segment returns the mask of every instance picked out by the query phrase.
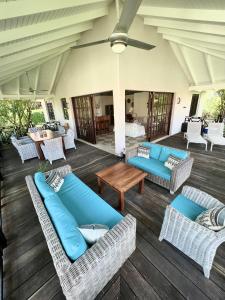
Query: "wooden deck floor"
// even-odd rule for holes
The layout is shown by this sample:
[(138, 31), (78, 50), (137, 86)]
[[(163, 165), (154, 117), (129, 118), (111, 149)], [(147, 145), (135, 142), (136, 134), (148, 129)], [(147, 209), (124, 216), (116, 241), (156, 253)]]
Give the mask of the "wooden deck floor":
[[(120, 299), (191, 299), (197, 300), (208, 299), (225, 299), (225, 245), (221, 246), (217, 253), (211, 275), (210, 280), (205, 279), (199, 266), (172, 246), (165, 242), (159, 242), (158, 238), (166, 205), (170, 203), (172, 197), (168, 191), (152, 183), (146, 181), (144, 196), (137, 194), (137, 188), (133, 188), (126, 195), (126, 208), (125, 213), (129, 212), (138, 219), (137, 234), (137, 249), (121, 270), (120, 276), (116, 276), (99, 299), (116, 299), (116, 290), (120, 289)], [(3, 152), (4, 158), (4, 192), (2, 200), (3, 229), (8, 241), (8, 246), (4, 252), (4, 291), (5, 299), (38, 299), (42, 300), (49, 299), (64, 299), (47, 247), (24, 180), (25, 175), (34, 173), (39, 163), (37, 159), (26, 161), (23, 166), (17, 154), (11, 147), (6, 147)], [(187, 184), (200, 188), (216, 197), (225, 203), (225, 150), (221, 147), (215, 147), (212, 153), (203, 151), (203, 146), (196, 145), (189, 147), (195, 160), (192, 175)], [(74, 172), (97, 193), (97, 185), (95, 173), (104, 167), (117, 162), (117, 157), (85, 144), (78, 143), (78, 150), (67, 153), (67, 161), (72, 167)], [(185, 143), (181, 135), (175, 135), (161, 142), (163, 144), (185, 149)], [(106, 187), (103, 198), (113, 206), (117, 206), (117, 193)], [(66, 161), (58, 161), (53, 164), (54, 167), (63, 165)]]

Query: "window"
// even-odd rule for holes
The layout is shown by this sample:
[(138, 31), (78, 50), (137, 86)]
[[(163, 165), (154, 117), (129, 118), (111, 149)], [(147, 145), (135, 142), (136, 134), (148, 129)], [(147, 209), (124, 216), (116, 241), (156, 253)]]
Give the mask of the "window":
[(69, 120), (68, 107), (66, 100), (66, 98), (62, 98), (61, 100), (62, 106), (64, 117), (65, 120)]
[(55, 120), (55, 116), (52, 103), (50, 102), (48, 102), (47, 105), (47, 109), (50, 121), (51, 120)]

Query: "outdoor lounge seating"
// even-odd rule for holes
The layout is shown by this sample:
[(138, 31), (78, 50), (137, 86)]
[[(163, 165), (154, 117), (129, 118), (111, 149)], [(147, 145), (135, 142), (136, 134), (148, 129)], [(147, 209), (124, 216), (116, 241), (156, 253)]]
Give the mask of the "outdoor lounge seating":
[(181, 195), (177, 196), (171, 204), (167, 206), (159, 239), (161, 241), (164, 239), (168, 241), (203, 267), (205, 277), (209, 278), (215, 254), (217, 249), (225, 240), (225, 228), (217, 232), (214, 231), (202, 226), (195, 222), (196, 217), (203, 211), (207, 209), (224, 206), (222, 203), (208, 194), (192, 187), (184, 186)]
[[(157, 144), (145, 142), (140, 145), (150, 148), (150, 158), (145, 158), (137, 156), (138, 147), (131, 149), (126, 152), (126, 159), (127, 163), (132, 165), (148, 173), (147, 179), (168, 189), (169, 189), (171, 194), (177, 191), (177, 189), (190, 177), (193, 163), (193, 158), (191, 158), (189, 152), (178, 149), (172, 148)], [(176, 156), (182, 160), (180, 164), (175, 167), (172, 171), (168, 168), (164, 166), (164, 163), (168, 158), (170, 154)]]
[(64, 137), (63, 135), (64, 146), (65, 144), (65, 149), (69, 149), (73, 148), (76, 149), (75, 142), (74, 143), (74, 138), (75, 138), (73, 130), (69, 128), (67, 131), (66, 135)]
[(33, 143), (31, 139), (25, 137), (24, 139), (17, 139), (16, 137), (12, 136), (11, 139), (11, 141), (14, 146), (17, 150), (21, 158), (23, 164), (25, 162), (23, 161), (33, 158), (38, 157), (38, 155), (35, 144)]
[[(36, 173), (35, 178), (35, 183), (32, 176), (27, 176), (26, 181), (35, 208), (53, 260), (56, 271), (58, 275), (63, 292), (67, 299), (94, 299), (107, 283), (119, 269), (135, 249), (136, 235), (136, 219), (129, 214), (124, 217), (117, 212), (74, 175), (71, 171), (71, 167), (68, 165), (63, 167), (56, 169), (64, 179), (63, 185), (58, 193), (54, 193), (43, 179), (44, 175), (41, 173)], [(70, 245), (69, 251), (75, 252), (76, 257), (72, 257), (68, 250), (68, 244), (74, 241), (73, 236), (76, 228), (70, 226), (72, 221), (76, 225), (99, 223), (104, 224), (109, 226), (110, 230), (91, 247), (85, 247), (81, 238), (75, 237), (76, 243)], [(57, 196), (57, 201), (53, 198)]]
[(210, 122), (208, 125), (208, 129), (207, 140), (211, 142), (211, 146), (210, 150), (212, 151), (214, 145), (221, 145), (225, 146), (225, 138), (223, 137), (224, 129), (224, 123), (214, 123)]
[(186, 132), (185, 137), (187, 140), (187, 150), (188, 148), (190, 143), (204, 144), (205, 145), (205, 149), (207, 152), (207, 142), (201, 135), (202, 123), (200, 122), (189, 122), (187, 128), (187, 134)]

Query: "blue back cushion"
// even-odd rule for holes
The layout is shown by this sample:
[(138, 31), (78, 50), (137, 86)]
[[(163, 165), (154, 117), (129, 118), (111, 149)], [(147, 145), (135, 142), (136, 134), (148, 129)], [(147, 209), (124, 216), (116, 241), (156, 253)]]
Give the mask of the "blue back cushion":
[(156, 159), (160, 159), (159, 158), (161, 151), (162, 147), (161, 145), (148, 142), (143, 142), (145, 143), (140, 144), (145, 147), (150, 148), (150, 158)]
[(164, 163), (158, 160), (152, 158), (148, 159), (141, 157), (136, 156), (129, 159), (128, 160), (128, 164), (130, 164), (144, 171), (160, 177), (166, 180), (170, 181), (171, 177), (171, 170), (168, 168), (164, 166)]
[(59, 192), (57, 193), (64, 204), (73, 216), (77, 221), (79, 225), (92, 224), (94, 223), (107, 225), (110, 229), (111, 228), (121, 221), (123, 218), (121, 214), (120, 214), (108, 204), (93, 191), (77, 177), (72, 173), (70, 173), (64, 177), (64, 183)]
[(167, 161), (168, 158), (170, 154), (171, 155), (172, 155), (178, 158), (183, 160), (187, 158), (188, 156), (188, 152), (183, 150), (172, 148), (164, 147), (163, 145), (159, 158), (159, 160), (163, 162)]
[(204, 211), (207, 209), (201, 206), (184, 196), (185, 195), (180, 194), (172, 201), (170, 205), (182, 214), (188, 218), (194, 221), (197, 217), (199, 215)]
[(44, 173), (40, 172), (38, 172), (34, 174), (34, 180), (37, 188), (43, 198), (44, 198), (50, 195), (54, 195), (55, 193), (53, 189), (46, 183), (46, 181)]
[(87, 245), (83, 237), (80, 232), (77, 228), (78, 224), (72, 215), (64, 205), (56, 193), (55, 194), (47, 196), (44, 200), (45, 205), (55, 227), (64, 249), (67, 255), (70, 259), (74, 261), (84, 253), (87, 249)]

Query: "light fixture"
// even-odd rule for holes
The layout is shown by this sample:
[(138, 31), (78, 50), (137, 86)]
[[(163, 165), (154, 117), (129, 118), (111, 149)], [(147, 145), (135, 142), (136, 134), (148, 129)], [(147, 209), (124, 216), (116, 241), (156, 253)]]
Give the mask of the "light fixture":
[(113, 41), (111, 44), (111, 47), (113, 52), (119, 54), (123, 52), (126, 48), (127, 44), (124, 41), (120, 40), (115, 40), (117, 41)]

